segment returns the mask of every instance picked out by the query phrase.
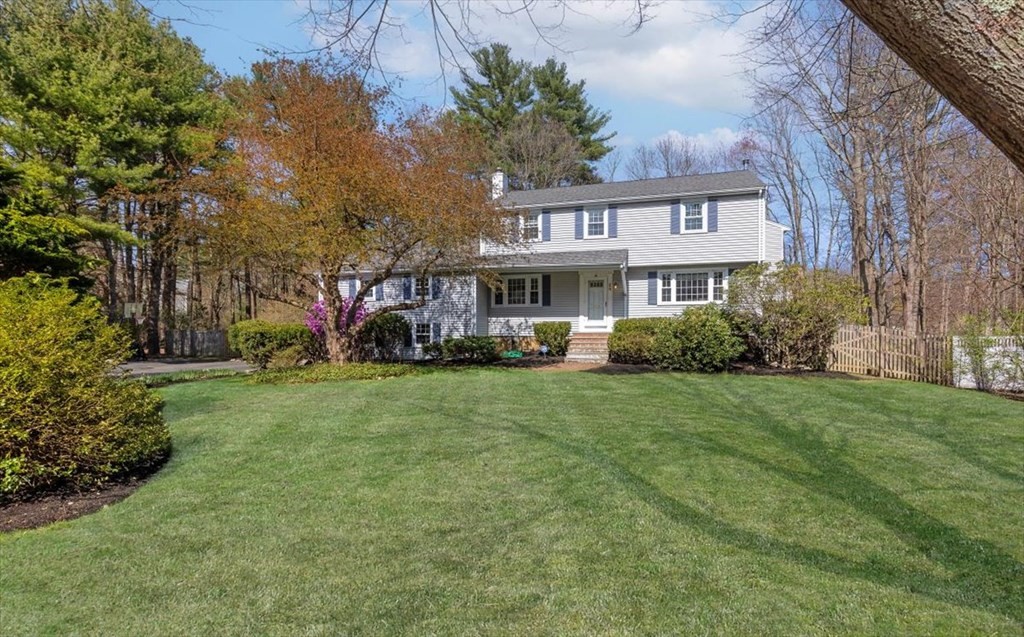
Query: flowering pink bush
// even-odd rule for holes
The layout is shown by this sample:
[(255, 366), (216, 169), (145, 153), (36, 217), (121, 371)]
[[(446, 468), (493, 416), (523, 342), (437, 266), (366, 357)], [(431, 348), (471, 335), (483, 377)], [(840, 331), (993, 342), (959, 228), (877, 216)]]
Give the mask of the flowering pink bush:
[[(305, 319), (305, 324), (318, 339), (323, 340), (326, 336), (326, 329), (327, 313), (325, 305), (323, 301), (317, 301), (306, 314)], [(338, 319), (338, 329), (343, 332), (348, 328), (346, 317), (353, 300), (346, 298), (342, 300), (342, 304)], [(356, 309), (354, 324), (358, 325), (364, 320), (367, 313), (365, 308), (361, 303)]]

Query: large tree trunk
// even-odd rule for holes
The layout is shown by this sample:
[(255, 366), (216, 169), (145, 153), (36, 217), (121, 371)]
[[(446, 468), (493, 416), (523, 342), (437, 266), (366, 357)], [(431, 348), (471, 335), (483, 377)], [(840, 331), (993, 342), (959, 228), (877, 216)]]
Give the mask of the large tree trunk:
[(163, 264), (162, 249), (158, 246), (154, 246), (153, 252), (149, 262), (149, 286), (146, 304), (146, 332), (147, 350), (150, 355), (160, 355), (160, 316)]
[(1024, 0), (1009, 0), (1001, 2), (950, 2), (943, 0), (843, 0), (844, 4), (874, 31), (919, 74), (947, 98), (1012, 160), (1020, 170), (1024, 170), (1024, 62), (1024, 47), (1020, 44), (1024, 33)]

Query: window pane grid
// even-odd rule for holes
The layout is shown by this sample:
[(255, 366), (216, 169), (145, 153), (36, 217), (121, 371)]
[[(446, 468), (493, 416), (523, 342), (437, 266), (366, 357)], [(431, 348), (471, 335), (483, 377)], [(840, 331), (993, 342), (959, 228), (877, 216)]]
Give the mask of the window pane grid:
[(526, 278), (511, 278), (507, 280), (508, 305), (526, 305)]
[(417, 323), (415, 326), (415, 341), (416, 345), (421, 345), (431, 343), (431, 324), (427, 323)]
[(672, 302), (672, 289), (673, 285), (672, 278), (672, 274), (666, 273), (661, 275), (661, 302)]
[(685, 205), (685, 210), (684, 229), (690, 231), (703, 229), (703, 205), (699, 203), (694, 203)]
[(524, 217), (524, 224), (523, 228), (524, 238), (527, 240), (535, 240), (539, 238), (539, 217), (537, 213), (530, 213)]
[(605, 234), (604, 211), (596, 210), (588, 212), (588, 236), (602, 236)]
[(530, 279), (530, 304), (536, 305), (540, 303), (540, 283), (538, 278), (534, 277)]
[(724, 281), (724, 274), (721, 272), (713, 272), (713, 300), (718, 301), (723, 301), (725, 292)]
[(429, 277), (417, 277), (415, 283), (415, 293), (417, 298), (429, 298), (430, 294)]
[(676, 302), (702, 302), (708, 300), (708, 273), (680, 273), (676, 274)]

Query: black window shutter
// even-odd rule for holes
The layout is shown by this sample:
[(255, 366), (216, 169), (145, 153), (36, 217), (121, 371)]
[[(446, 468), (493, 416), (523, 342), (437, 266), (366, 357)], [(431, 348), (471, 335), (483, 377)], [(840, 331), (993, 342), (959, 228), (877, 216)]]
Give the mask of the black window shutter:
[(541, 278), (542, 306), (551, 306), (551, 276), (545, 273)]

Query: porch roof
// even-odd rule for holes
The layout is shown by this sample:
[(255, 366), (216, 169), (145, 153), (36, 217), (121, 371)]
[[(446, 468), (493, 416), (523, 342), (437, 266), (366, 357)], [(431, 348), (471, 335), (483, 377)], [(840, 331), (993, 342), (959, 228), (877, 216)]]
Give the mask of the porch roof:
[(620, 249), (618, 250), (605, 250), (550, 252), (493, 256), (488, 259), (488, 265), (494, 269), (560, 269), (591, 268), (603, 266), (622, 268), (628, 264), (628, 250)]

